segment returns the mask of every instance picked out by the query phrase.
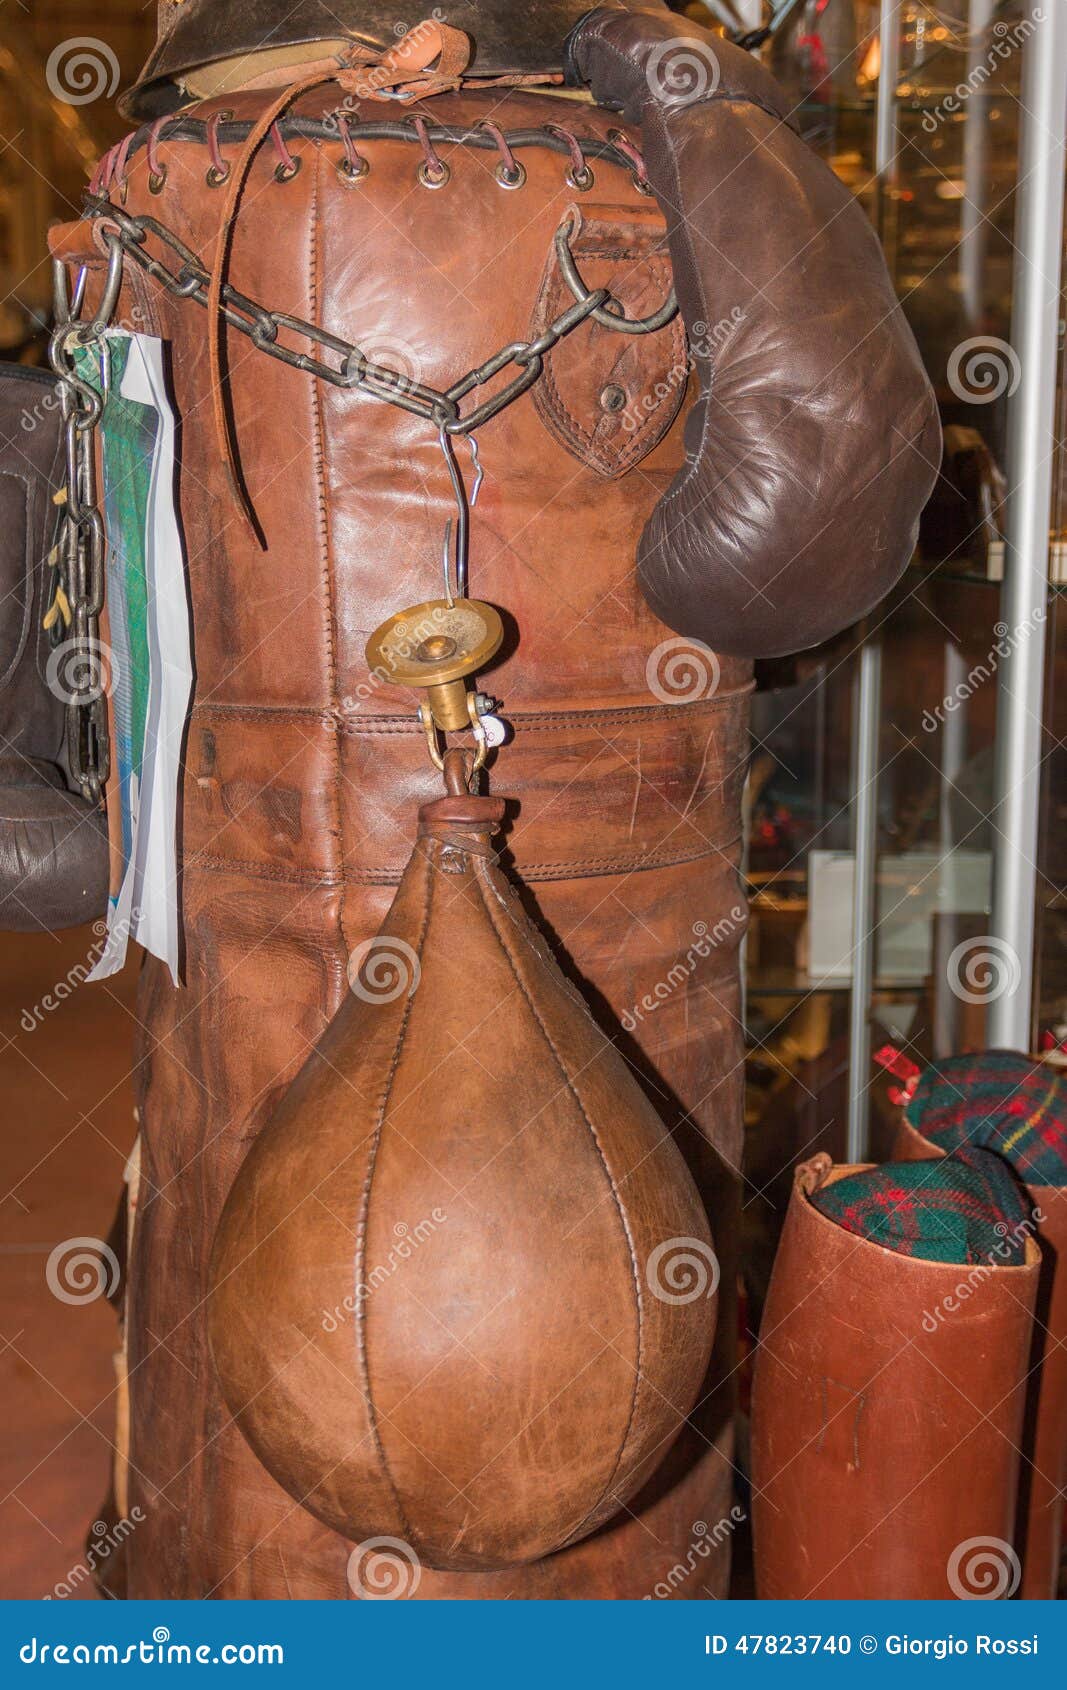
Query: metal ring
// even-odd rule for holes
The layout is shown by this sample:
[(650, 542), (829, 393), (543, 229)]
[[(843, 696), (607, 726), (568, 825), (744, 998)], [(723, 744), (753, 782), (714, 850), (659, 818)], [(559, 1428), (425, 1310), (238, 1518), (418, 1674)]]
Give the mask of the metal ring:
[(228, 181), (232, 166), (228, 163), (222, 171), (212, 164), (208, 169), (205, 176), (205, 180), (208, 187), (214, 189), (222, 186)]
[(148, 177), (148, 187), (151, 194), (158, 195), (162, 192), (167, 180), (167, 166), (163, 165), (159, 171), (150, 170)]
[(496, 181), (504, 188), (512, 191), (520, 189), (527, 183), (527, 170), (517, 159), (513, 171), (502, 161), (495, 173)]
[(342, 183), (347, 186), (352, 186), (362, 181), (369, 175), (371, 167), (368, 160), (363, 159), (357, 164), (346, 158), (337, 165), (337, 174)]
[(442, 161), (438, 170), (432, 169), (428, 161), (424, 160), (417, 168), (417, 179), (423, 187), (432, 190), (437, 190), (447, 185), (451, 179), (451, 168), (446, 162)]
[(594, 173), (587, 164), (580, 173), (572, 169), (565, 178), (567, 185), (579, 192), (587, 192), (594, 186), (595, 178)]
[(294, 157), (291, 164), (279, 163), (274, 170), (274, 179), (280, 183), (288, 182), (298, 175), (302, 167), (302, 157)]

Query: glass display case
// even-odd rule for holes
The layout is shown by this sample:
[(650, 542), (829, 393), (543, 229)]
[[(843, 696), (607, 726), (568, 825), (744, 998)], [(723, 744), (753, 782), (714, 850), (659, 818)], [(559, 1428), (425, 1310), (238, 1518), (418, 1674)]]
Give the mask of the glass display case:
[[(1020, 389), (1018, 272), (1022, 82), (1039, 16), (1016, 0), (799, 0), (767, 47), (768, 63), (793, 96), (798, 125), (865, 206), (882, 240), (894, 283), (938, 395), (946, 456), (909, 568), (891, 601), (834, 647), (764, 669), (755, 703), (748, 860), (754, 914), (748, 966), (750, 1181), (760, 1190), (769, 1169), (821, 1148), (841, 1158), (888, 1152), (890, 1081), (872, 1057), (886, 1042), (903, 1047), (917, 1061), (994, 1042), (1051, 1043), (1067, 1037), (1067, 964), (1063, 848), (1065, 706), (1060, 672), (1067, 659), (1063, 620), (1067, 559), (1067, 400), (1058, 381), (1047, 584), (1022, 617), (1005, 586), (1010, 510), (1024, 479), (1012, 466), (1012, 420)], [(1005, 856), (1020, 857), (1003, 820), (1006, 711), (1020, 717), (1009, 676), (1043, 674), (1045, 746), (1021, 774), (1042, 793), (1039, 849), (1032, 864), (1037, 911), (1037, 957), (1029, 1034), (1008, 1041), (996, 1035), (997, 1001), (1028, 988), (1026, 936), (1016, 945), (1003, 920)], [(1063, 348), (1047, 347), (1050, 372)]]

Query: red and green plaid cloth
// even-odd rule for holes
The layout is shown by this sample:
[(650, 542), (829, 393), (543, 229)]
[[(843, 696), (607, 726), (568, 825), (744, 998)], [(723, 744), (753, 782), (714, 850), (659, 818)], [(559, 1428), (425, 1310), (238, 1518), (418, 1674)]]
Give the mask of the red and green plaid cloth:
[(841, 1178), (815, 1193), (810, 1201), (822, 1213), (848, 1231), (888, 1249), (907, 1256), (948, 1264), (1018, 1266), (1025, 1261), (1025, 1243), (1030, 1227), (1030, 1204), (1007, 1166), (997, 1156), (982, 1150), (965, 1149), (937, 1160), (887, 1164)]
[(1061, 1073), (1018, 1052), (995, 1050), (979, 1054), (958, 1056), (930, 1064), (920, 1076), (905, 1113), (909, 1124), (946, 1153), (967, 1146), (981, 1147), (1001, 1155), (1022, 1181), (1029, 1185), (1067, 1186), (1067, 1079)]

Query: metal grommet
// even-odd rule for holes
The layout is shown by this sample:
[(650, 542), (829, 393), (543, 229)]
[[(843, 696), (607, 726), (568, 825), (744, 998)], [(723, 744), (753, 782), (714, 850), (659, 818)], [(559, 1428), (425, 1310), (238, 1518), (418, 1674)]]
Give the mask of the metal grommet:
[(370, 163), (365, 159), (361, 159), (358, 164), (346, 158), (337, 165), (337, 174), (342, 183), (347, 186), (352, 186), (364, 180), (370, 173)]
[(439, 167), (435, 169), (425, 159), (419, 166), (417, 172), (417, 179), (424, 188), (435, 190), (445, 187), (451, 179), (452, 172), (450, 166), (442, 161)]
[(207, 171), (205, 178), (206, 183), (209, 188), (219, 188), (228, 181), (231, 171), (231, 167), (228, 163), (222, 170), (212, 164)]
[(642, 195), (646, 197), (652, 197), (653, 191), (649, 182), (643, 181), (635, 174), (633, 179), (636, 190)]
[(150, 193), (157, 196), (162, 192), (167, 180), (167, 166), (165, 165), (158, 171), (150, 170), (148, 177), (148, 186)]
[(280, 183), (288, 182), (298, 175), (302, 166), (302, 157), (293, 158), (290, 164), (279, 163), (275, 169), (274, 174), (275, 180)]
[(602, 409), (611, 414), (615, 414), (624, 410), (627, 400), (626, 390), (617, 384), (609, 384), (602, 391), (600, 395), (600, 404)]
[(525, 167), (517, 160), (514, 169), (510, 168), (503, 162), (499, 165), (495, 173), (496, 180), (504, 189), (515, 190), (522, 188), (527, 182), (527, 173)]
[(595, 181), (594, 172), (586, 165), (580, 172), (572, 169), (566, 176), (566, 184), (577, 191), (582, 192), (588, 192), (593, 186)]

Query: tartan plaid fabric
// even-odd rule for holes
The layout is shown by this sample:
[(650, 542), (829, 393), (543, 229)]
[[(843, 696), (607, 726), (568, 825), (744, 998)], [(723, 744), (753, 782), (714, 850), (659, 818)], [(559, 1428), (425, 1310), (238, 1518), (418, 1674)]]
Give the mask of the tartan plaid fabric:
[(937, 1160), (887, 1164), (847, 1176), (816, 1192), (811, 1199), (814, 1206), (844, 1229), (896, 1253), (946, 1264), (1022, 1266), (1031, 1209), (1015, 1178), (999, 1157), (982, 1150), (965, 1149)]
[(1045, 1064), (1036, 1064), (1019, 1052), (996, 1050), (974, 1055), (957, 1056), (927, 1066), (906, 1109), (906, 1119), (917, 1131), (946, 1152), (968, 1145), (981, 1147), (1001, 1155), (1027, 1185), (1067, 1185), (1067, 1078)]

